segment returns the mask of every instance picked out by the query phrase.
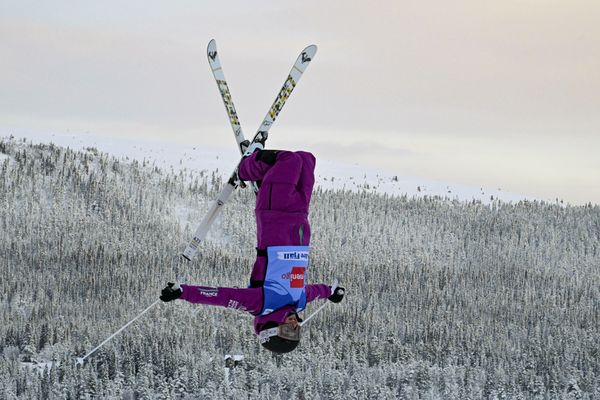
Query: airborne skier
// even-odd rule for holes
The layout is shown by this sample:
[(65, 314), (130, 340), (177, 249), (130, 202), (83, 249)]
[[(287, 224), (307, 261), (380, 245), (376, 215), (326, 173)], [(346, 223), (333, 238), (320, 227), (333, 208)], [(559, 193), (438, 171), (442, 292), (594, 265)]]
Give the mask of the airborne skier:
[(305, 285), (310, 241), (310, 226), (308, 220), (308, 210), (314, 182), (315, 157), (311, 153), (271, 150), (262, 150), (262, 143), (252, 143), (238, 169), (238, 176), (241, 181), (255, 181), (259, 186), (255, 209), (257, 229), (257, 253), (248, 288), (211, 287), (169, 283), (162, 291), (160, 298), (164, 302), (180, 299), (193, 303), (221, 306), (246, 311), (254, 316), (254, 330), (264, 347), (276, 353), (285, 353), (296, 349), (300, 339), (301, 320), (297, 313), (303, 310), (307, 303), (317, 299), (328, 299), (337, 304), (344, 297), (344, 288), (321, 284)]
[(345, 290), (334, 283), (331, 287), (323, 284), (305, 285), (310, 239), (310, 227), (308, 221), (308, 209), (314, 183), (315, 158), (311, 153), (269, 150), (263, 150), (270, 128), (302, 75), (316, 53), (317, 48), (314, 44), (306, 47), (297, 58), (276, 98), (251, 142), (245, 140), (220, 62), (215, 40), (210, 40), (207, 50), (207, 54), (212, 71), (222, 97), (236, 141), (243, 156), (242, 160), (207, 212), (181, 256), (189, 261), (194, 258), (211, 225), (235, 189), (243, 184), (243, 180), (251, 180), (256, 194), (257, 256), (247, 289), (233, 288), (217, 288), (169, 283), (161, 292), (161, 297), (85, 355), (76, 359), (80, 365), (106, 343), (161, 301), (167, 302), (180, 298), (189, 302), (221, 306), (246, 311), (255, 316), (254, 329), (264, 347), (279, 354), (294, 350), (300, 342), (300, 327), (316, 314), (323, 306), (302, 322), (298, 315), (310, 301), (326, 298), (335, 303), (342, 301)]

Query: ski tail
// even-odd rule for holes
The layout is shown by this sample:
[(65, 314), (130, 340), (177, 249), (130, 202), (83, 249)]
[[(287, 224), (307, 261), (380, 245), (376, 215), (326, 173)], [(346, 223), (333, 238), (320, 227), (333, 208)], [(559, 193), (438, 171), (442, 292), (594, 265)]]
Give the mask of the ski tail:
[(227, 182), (213, 203), (205, 216), (196, 230), (192, 239), (182, 254), (183, 257), (190, 261), (195, 257), (198, 251), (198, 247), (205, 238), (210, 228), (220, 213), (224, 205), (228, 200), (236, 187), (232, 182)]

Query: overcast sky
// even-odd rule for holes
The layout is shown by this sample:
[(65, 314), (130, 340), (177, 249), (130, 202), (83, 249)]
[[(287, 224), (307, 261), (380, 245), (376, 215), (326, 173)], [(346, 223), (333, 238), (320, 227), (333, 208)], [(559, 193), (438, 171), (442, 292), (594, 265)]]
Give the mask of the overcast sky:
[(114, 136), (156, 137), (198, 145), (233, 145), (233, 137), (204, 53), (209, 39), (216, 38), (223, 66), (246, 136), (252, 135), (268, 109), (299, 51), (308, 44), (318, 44), (318, 53), (272, 130), (270, 147), (312, 150), (317, 156), (378, 167), (398, 173), (463, 184), (497, 187), (546, 199), (560, 198), (575, 204), (600, 201), (600, 1), (562, 0), (346, 1), (167, 1), (0, 1), (0, 130), (16, 128), (44, 131), (91, 132)]

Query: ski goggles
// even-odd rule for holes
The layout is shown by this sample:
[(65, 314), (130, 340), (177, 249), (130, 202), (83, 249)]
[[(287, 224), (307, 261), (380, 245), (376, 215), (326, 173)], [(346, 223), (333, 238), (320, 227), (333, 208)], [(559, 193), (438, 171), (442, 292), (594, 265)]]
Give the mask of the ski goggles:
[(283, 339), (294, 341), (300, 341), (300, 324), (295, 328), (290, 324), (283, 324), (276, 327), (261, 331), (259, 335), (260, 342), (263, 343), (268, 342), (270, 338), (275, 336), (279, 337)]

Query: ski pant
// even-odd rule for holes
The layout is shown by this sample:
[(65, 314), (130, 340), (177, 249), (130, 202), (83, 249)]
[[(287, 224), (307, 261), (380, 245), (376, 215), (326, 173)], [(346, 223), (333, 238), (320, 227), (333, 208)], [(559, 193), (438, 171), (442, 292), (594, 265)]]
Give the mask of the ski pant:
[(266, 270), (267, 259), (263, 251), (269, 246), (310, 245), (310, 226), (308, 220), (308, 212), (314, 181), (315, 157), (310, 153), (301, 151), (297, 152), (270, 150), (261, 150), (244, 159), (240, 165), (239, 175), (242, 180), (259, 182), (260, 188), (257, 194), (255, 211), (257, 227), (257, 256), (250, 279), (252, 288), (262, 286)]

